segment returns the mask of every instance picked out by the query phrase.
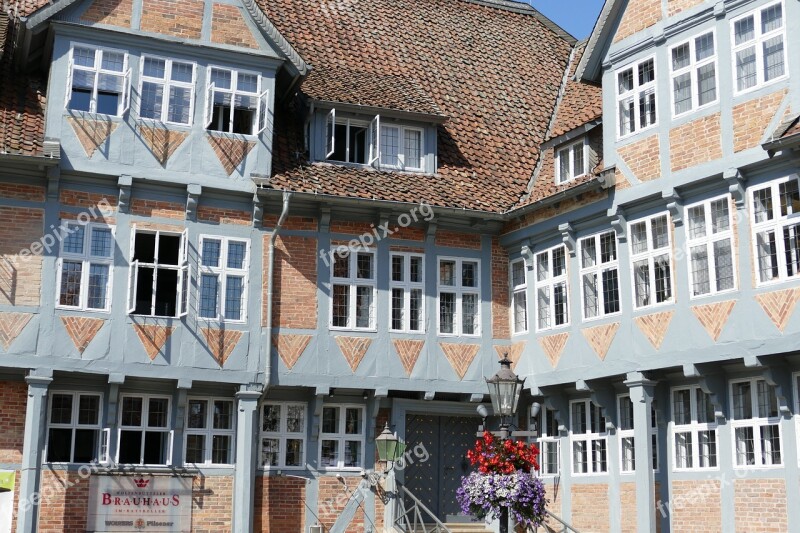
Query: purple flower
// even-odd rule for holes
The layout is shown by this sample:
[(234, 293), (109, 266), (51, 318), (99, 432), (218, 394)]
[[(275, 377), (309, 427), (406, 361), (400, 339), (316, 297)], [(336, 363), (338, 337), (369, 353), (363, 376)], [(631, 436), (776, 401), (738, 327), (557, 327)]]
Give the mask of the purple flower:
[(487, 516), (499, 517), (502, 508), (506, 507), (517, 523), (526, 527), (539, 527), (545, 518), (547, 502), (544, 486), (541, 481), (531, 473), (517, 471), (512, 474), (483, 474), (476, 472), (462, 478), (461, 486), (457, 492), (457, 499), (464, 513), (474, 515), (481, 519)]

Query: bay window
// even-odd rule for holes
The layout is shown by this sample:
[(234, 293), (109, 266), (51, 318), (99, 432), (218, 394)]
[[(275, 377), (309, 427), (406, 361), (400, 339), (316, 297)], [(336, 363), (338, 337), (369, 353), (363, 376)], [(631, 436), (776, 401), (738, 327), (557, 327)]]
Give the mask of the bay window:
[(570, 433), (573, 462), (572, 466), (573, 474), (595, 474), (607, 472), (607, 440), (606, 421), (599, 406), (590, 400), (578, 400), (570, 402)]
[(706, 106), (717, 101), (715, 33), (707, 32), (674, 46), (670, 50), (670, 56), (672, 87), (673, 115), (677, 116), (692, 110)]
[(747, 380), (736, 380), (731, 383), (732, 426), (734, 434), (735, 456), (735, 466), (778, 466), (782, 464), (781, 434), (779, 413), (775, 388), (762, 379), (749, 379)]
[(71, 50), (68, 69), (66, 105), (68, 110), (89, 112), (114, 116), (121, 116), (129, 110), (130, 96), (131, 72), (128, 66), (128, 56), (125, 52), (82, 45), (74, 45)]
[(233, 464), (235, 408), (233, 400), (213, 398), (189, 398), (186, 416), (185, 463), (199, 465), (228, 465)]
[(147, 316), (180, 317), (187, 315), (187, 305), (189, 281), (189, 273), (187, 251), (187, 231), (180, 233), (158, 231), (138, 230), (134, 225), (131, 250), (131, 263), (129, 271), (129, 292), (128, 313)]
[(620, 310), (619, 262), (618, 264), (616, 233), (612, 230), (579, 240), (580, 273), (584, 320), (615, 314)]
[(451, 335), (469, 335), (474, 336), (480, 334), (480, 311), (479, 264), (477, 260), (473, 260), (450, 258), (439, 258), (438, 298), (439, 317), (438, 330), (440, 334)]
[(50, 393), (49, 404), (47, 441), (45, 462), (86, 463), (103, 460), (108, 444), (108, 432), (102, 429), (102, 395), (94, 393), (72, 392), (57, 392)]
[(111, 293), (111, 278), (115, 245), (113, 227), (92, 223), (86, 224), (66, 222), (62, 224), (61, 252), (57, 267), (57, 285), (59, 292), (57, 306), (65, 308), (95, 311), (106, 311), (110, 309)]
[(691, 297), (713, 294), (734, 289), (735, 281), (733, 254), (733, 235), (730, 211), (730, 201), (728, 195), (696, 204), (687, 207), (687, 238), (689, 250), (689, 261)]
[(714, 407), (710, 400), (710, 396), (697, 386), (674, 388), (672, 394), (672, 405), (673, 465), (675, 470), (705, 469), (718, 468), (718, 433)]
[(256, 73), (217, 67), (208, 67), (208, 84), (206, 90), (206, 99), (205, 122), (207, 130), (236, 134), (251, 135), (258, 135), (266, 129), (268, 108), (268, 89), (262, 89), (262, 77)]
[(618, 135), (622, 137), (645, 129), (653, 126), (657, 123), (656, 104), (655, 60), (651, 57), (616, 72), (616, 78), (618, 117)]
[(567, 325), (569, 321), (568, 300), (568, 285), (566, 256), (566, 247), (561, 245), (536, 254), (535, 261), (537, 329), (541, 331)]
[(424, 332), (424, 259), (422, 254), (392, 252), (390, 256), (391, 264), (391, 276), (390, 280), (391, 298), (391, 307), (390, 330), (394, 331), (417, 332)]
[(528, 332), (527, 290), (527, 268), (524, 260), (520, 259), (510, 263), (511, 298), (512, 312), (512, 334)]
[(762, 186), (754, 187), (750, 193), (751, 202), (752, 224), (754, 236), (754, 252), (757, 262), (757, 285), (795, 278), (800, 272), (800, 218), (797, 214), (800, 210), (800, 192), (796, 175)]
[(671, 262), (671, 241), (670, 218), (668, 214), (658, 214), (638, 222), (629, 224), (632, 270), (634, 290), (634, 307), (638, 309), (673, 301), (673, 292)]
[(168, 397), (144, 395), (122, 395), (120, 405), (120, 412), (118, 458), (117, 462), (121, 464), (142, 465), (170, 465), (172, 461), (172, 450), (174, 433), (171, 424), (171, 403)]
[(334, 259), (331, 265), (332, 280), (331, 285), (331, 327), (341, 329), (363, 329), (368, 330), (376, 328), (375, 313), (376, 277), (375, 252), (364, 249), (353, 249), (333, 254)]
[(363, 407), (351, 405), (339, 405), (337, 406), (323, 406), (321, 423), (320, 444), (320, 467), (330, 469), (362, 468), (364, 464), (364, 446), (366, 430), (365, 411)]
[(735, 93), (741, 93), (783, 77), (788, 71), (786, 64), (784, 12), (782, 1), (765, 6), (731, 21), (733, 47)]
[(193, 110), (195, 79), (195, 67), (194, 63), (161, 58), (144, 55), (142, 59), (139, 118), (145, 118), (173, 124), (190, 125), (192, 120)]
[(200, 236), (199, 304), (199, 317), (204, 318), (229, 321), (244, 321), (246, 317), (246, 296), (248, 284), (249, 254), (249, 241), (225, 237)]
[(303, 403), (281, 402), (266, 401), (262, 406), (260, 436), (261, 466), (266, 469), (275, 468), (295, 469), (305, 467), (305, 461), (307, 406)]

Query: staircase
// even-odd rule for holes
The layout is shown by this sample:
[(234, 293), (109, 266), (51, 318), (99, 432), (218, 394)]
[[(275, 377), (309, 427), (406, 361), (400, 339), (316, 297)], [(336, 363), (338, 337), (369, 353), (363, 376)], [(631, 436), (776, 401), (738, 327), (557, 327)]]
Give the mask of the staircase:
[(480, 522), (474, 523), (445, 523), (445, 525), (451, 533), (491, 533), (491, 530), (486, 529), (485, 524)]

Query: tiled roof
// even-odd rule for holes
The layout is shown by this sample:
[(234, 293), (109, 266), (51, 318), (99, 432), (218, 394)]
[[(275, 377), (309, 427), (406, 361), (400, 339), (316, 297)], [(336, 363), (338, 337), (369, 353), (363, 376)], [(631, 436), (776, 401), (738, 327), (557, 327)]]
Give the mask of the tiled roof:
[(795, 135), (800, 134), (800, 116), (797, 116), (792, 123), (783, 134), (780, 138), (786, 138)]
[(558, 105), (554, 125), (548, 138), (554, 138), (564, 134), (577, 127), (602, 116), (602, 89), (598, 86), (575, 80), (575, 74), (576, 68), (585, 50), (586, 42), (577, 44), (569, 69), (568, 78), (563, 96)]
[(338, 83), (337, 72), (365, 73), (370, 86), (406, 79), (409, 87), (417, 86), (422, 100), (399, 89), (382, 92), (369, 91), (369, 104), (379, 107), (415, 107), (429, 99), (448, 120), (438, 128), (438, 171), (436, 175), (401, 174), (320, 164), (308, 165), (293, 156), (303, 148), (299, 131), (294, 137), (286, 127), (303, 119), (278, 110), (272, 187), (294, 190), (387, 200), (431, 201), (444, 206), (502, 212), (514, 205), (524, 192), (533, 172), (567, 64), (572, 43), (543, 22), (525, 4), (518, 10), (465, 0), (389, 0), (325, 2), (314, 0), (257, 0), (267, 16), (313, 68), (300, 89), (311, 98), (341, 101), (354, 100), (352, 84), (359, 79), (357, 74), (347, 75), (347, 83)]
[(12, 0), (9, 2), (3, 2), (8, 5), (10, 12), (20, 16), (27, 16), (45, 6), (53, 3), (53, 0)]

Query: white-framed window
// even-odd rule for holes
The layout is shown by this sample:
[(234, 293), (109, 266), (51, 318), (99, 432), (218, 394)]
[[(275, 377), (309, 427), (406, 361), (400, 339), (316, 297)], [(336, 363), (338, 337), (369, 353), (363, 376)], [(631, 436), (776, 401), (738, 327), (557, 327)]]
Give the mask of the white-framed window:
[(233, 399), (211, 398), (189, 398), (186, 414), (185, 447), (184, 463), (199, 465), (230, 465), (234, 463), (235, 414), (234, 403)]
[(565, 183), (589, 172), (588, 165), (588, 140), (584, 137), (576, 141), (556, 148), (555, 152), (556, 156), (556, 183), (559, 184)]
[(568, 325), (569, 321), (568, 294), (567, 254), (565, 245), (560, 245), (538, 253), (535, 256), (536, 299), (537, 330), (541, 331)]
[(335, 108), (328, 117), (326, 159), (330, 161), (357, 164), (367, 164), (370, 157), (370, 121), (345, 118), (335, 119)]
[[(618, 395), (618, 415), (619, 419), (618, 432), (620, 447), (620, 469), (622, 473), (632, 473), (636, 470), (635, 452), (634, 407), (629, 394)], [(651, 450), (652, 468), (654, 472), (658, 471), (659, 460), (658, 447), (657, 418), (655, 406), (651, 402), (651, 413), (649, 419), (648, 437), (650, 442)]]
[(572, 468), (573, 474), (596, 474), (608, 472), (607, 461), (607, 434), (605, 417), (601, 413), (601, 408), (589, 399), (584, 400), (575, 400), (570, 402), (570, 436), (572, 451)]
[(102, 426), (102, 395), (98, 393), (54, 391), (49, 394), (48, 427), (45, 461), (49, 463), (89, 463), (95, 461), (102, 461), (108, 446), (107, 433)]
[(612, 315), (620, 312), (620, 298), (619, 267), (617, 251), (617, 241), (615, 232), (612, 230), (584, 238), (579, 240), (580, 271), (583, 318), (587, 320), (604, 316)]
[(657, 123), (656, 106), (655, 57), (650, 57), (617, 71), (616, 75), (618, 118), (618, 136), (623, 137), (651, 127)]
[(651, 216), (639, 221), (629, 224), (630, 246), (634, 295), (634, 308), (638, 309), (673, 302), (673, 286), (671, 262), (671, 244), (672, 240), (669, 214), (665, 213)]
[(61, 251), (57, 266), (57, 286), (59, 291), (57, 307), (64, 308), (95, 311), (109, 311), (111, 302), (111, 280), (115, 245), (114, 234), (114, 227), (101, 224), (91, 223), (63, 222), (61, 226), (64, 236), (61, 242)]
[(327, 469), (339, 469), (362, 468), (364, 464), (364, 445), (366, 429), (365, 410), (363, 406), (353, 405), (323, 405), (320, 438), (320, 467)]
[(537, 445), (540, 451), (539, 462), (539, 473), (543, 476), (558, 476), (560, 472), (560, 436), (558, 428), (558, 422), (555, 416), (555, 411), (542, 406), (541, 410), (537, 416), (538, 422), (539, 434), (536, 440)]
[(671, 47), (670, 54), (672, 89), (673, 116), (678, 116), (693, 110), (701, 108), (716, 102), (718, 98), (717, 83), (717, 63), (715, 39), (715, 31), (709, 31)]
[(415, 253), (392, 252), (390, 256), (391, 266), (390, 288), (391, 292), (391, 314), (389, 327), (391, 331), (422, 333), (424, 328), (424, 255)]
[(194, 105), (194, 91), (196, 80), (194, 63), (147, 55), (143, 55), (141, 59), (141, 73), (139, 117), (163, 122), (182, 125), (191, 125), (192, 121)]
[(512, 333), (516, 334), (528, 332), (527, 280), (527, 266), (523, 258), (510, 262), (510, 269), (511, 299), (512, 314), (511, 318), (512, 322)]
[(188, 301), (189, 271), (187, 249), (188, 245), (187, 230), (181, 233), (149, 230), (138, 230), (135, 225), (132, 229), (131, 258), (129, 273), (129, 292), (128, 313), (147, 316), (180, 317), (187, 315)]
[(200, 239), (200, 263), (198, 284), (199, 298), (198, 313), (201, 318), (235, 322), (242, 322), (246, 320), (246, 299), (248, 283), (249, 257), (249, 240), (225, 237), (202, 235)]
[(479, 261), (475, 260), (459, 258), (439, 258), (438, 297), (438, 333), (444, 335), (461, 335), (476, 336), (480, 334), (480, 282)]
[(687, 229), (687, 241), (689, 249), (689, 270), (691, 293), (692, 297), (715, 294), (736, 289), (735, 269), (733, 257), (733, 234), (731, 217), (730, 200), (728, 194), (720, 197), (695, 204), (686, 207)]
[(171, 402), (169, 397), (149, 395), (130, 395), (126, 394), (121, 396), (119, 422), (119, 440), (117, 455), (117, 464), (146, 465), (171, 465), (174, 432), (171, 425)]
[(68, 70), (67, 91), (65, 102), (67, 110), (90, 112), (112, 116), (120, 116), (128, 111), (130, 102), (131, 71), (128, 65), (128, 54), (123, 51), (101, 48), (80, 44), (74, 44), (71, 50)]
[(261, 453), (260, 466), (265, 469), (276, 468), (289, 469), (304, 468), (306, 463), (305, 458), (307, 424), (307, 405), (304, 403), (267, 401), (262, 404), (261, 411), (260, 447)]
[(800, 194), (797, 174), (763, 185), (750, 189), (754, 254), (757, 265), (757, 285), (786, 280), (797, 277), (800, 272)]
[(734, 435), (735, 456), (734, 465), (739, 467), (780, 466), (782, 462), (780, 419), (775, 388), (762, 379), (732, 380), (730, 384), (731, 404), (731, 424)]
[(267, 121), (269, 90), (262, 88), (262, 77), (257, 73), (219, 67), (209, 67), (206, 94), (205, 123), (208, 130), (235, 134), (258, 135), (266, 129)]
[(338, 329), (354, 329), (371, 330), (376, 328), (375, 311), (376, 285), (376, 259), (375, 252), (365, 249), (351, 249), (334, 254), (334, 259), (331, 265), (332, 280), (331, 315), (331, 328)]
[(710, 400), (710, 396), (697, 386), (676, 387), (672, 391), (672, 419), (673, 469), (678, 470), (713, 469), (718, 468), (718, 432), (714, 407)]
[(380, 161), (381, 167), (406, 170), (423, 170), (423, 163), (424, 131), (420, 128), (406, 126), (382, 124), (381, 128), (380, 153)]
[(785, 30), (783, 2), (776, 2), (731, 20), (733, 50), (734, 93), (739, 94), (784, 77), (788, 72), (785, 48)]

